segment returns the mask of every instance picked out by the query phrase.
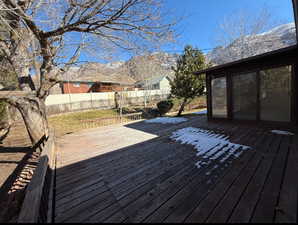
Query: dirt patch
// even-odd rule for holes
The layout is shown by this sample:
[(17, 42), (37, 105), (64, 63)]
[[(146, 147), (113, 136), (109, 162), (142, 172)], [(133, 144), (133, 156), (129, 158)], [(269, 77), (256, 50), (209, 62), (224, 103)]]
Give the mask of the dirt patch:
[(30, 180), (36, 164), (37, 162), (36, 153), (33, 153), (31, 146), (30, 148), (31, 143), (24, 125), (23, 122), (15, 122), (12, 127), (7, 137), (0, 145), (0, 216), (0, 222), (16, 222), (17, 217), (23, 201), (25, 188)]
[[(23, 151), (27, 151), (22, 159), (15, 164), (9, 167), (5, 167), (5, 163), (0, 165), (1, 175), (2, 182), (0, 190), (0, 223), (5, 222), (11, 222), (16, 223), (22, 204), (25, 194), (26, 188), (30, 181), (33, 175), (38, 162), (39, 156), (40, 154), (36, 152), (29, 148), (24, 148)], [(8, 174), (8, 176), (5, 180), (5, 178)], [(16, 151), (19, 149), (15, 149)]]

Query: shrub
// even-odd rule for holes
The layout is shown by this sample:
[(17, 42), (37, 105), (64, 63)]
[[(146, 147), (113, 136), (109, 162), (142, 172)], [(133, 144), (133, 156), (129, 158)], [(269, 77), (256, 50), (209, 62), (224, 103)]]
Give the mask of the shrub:
[(157, 103), (157, 107), (161, 115), (163, 115), (170, 111), (172, 109), (173, 105), (174, 105), (172, 100), (170, 99), (168, 100), (161, 101)]
[(149, 118), (161, 116), (160, 111), (158, 109), (154, 108), (148, 108), (146, 111), (146, 112), (149, 116)]

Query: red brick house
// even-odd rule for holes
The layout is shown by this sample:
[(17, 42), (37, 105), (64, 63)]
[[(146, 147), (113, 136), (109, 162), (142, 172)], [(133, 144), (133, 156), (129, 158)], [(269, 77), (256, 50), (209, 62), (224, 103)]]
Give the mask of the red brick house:
[(135, 85), (134, 87), (135, 82), (133, 79), (126, 75), (113, 75), (109, 76), (97, 76), (94, 78), (87, 77), (83, 79), (83, 78), (68, 81), (64, 80), (60, 82), (60, 86), (63, 94), (76, 93), (102, 92), (111, 92), (118, 91), (131, 90), (135, 90)]
[(91, 88), (94, 84), (93, 82), (75, 81), (62, 81), (60, 85), (61, 85), (62, 91), (63, 94), (76, 93), (86, 93), (91, 92)]

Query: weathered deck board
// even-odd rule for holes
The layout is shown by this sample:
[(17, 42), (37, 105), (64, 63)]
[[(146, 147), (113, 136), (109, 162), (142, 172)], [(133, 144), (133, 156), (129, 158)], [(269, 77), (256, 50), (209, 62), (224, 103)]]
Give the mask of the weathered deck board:
[(288, 151), (289, 143), (289, 137), (283, 137), (280, 147), (280, 149), (277, 154), (273, 163), (272, 169), (267, 179), (259, 200), (256, 206), (255, 210), (251, 219), (252, 222), (273, 222), (275, 213), (276, 212), (279, 194), (284, 174), (284, 170), (286, 163)]
[[(274, 157), (270, 156), (272, 157), (265, 157), (262, 161), (259, 167), (256, 172), (255, 176), (252, 178), (245, 191), (244, 191), (238, 204), (235, 208), (231, 217), (229, 220), (231, 222), (240, 222), (238, 223), (244, 222), (248, 222), (256, 204), (261, 191), (266, 179), (267, 175), (271, 169), (274, 158)], [(279, 142), (281, 141), (281, 137), (276, 137), (271, 144), (271, 146), (269, 142), (265, 143), (270, 145), (268, 146), (264, 146), (263, 149), (265, 149), (270, 146), (271, 150), (271, 151), (274, 155), (278, 150)]]
[[(203, 189), (200, 187), (204, 186), (202, 185), (193, 192), (189, 193), (189, 197), (181, 202), (177, 202), (177, 203), (179, 207), (170, 214), (164, 221), (165, 222), (183, 222), (185, 219), (192, 211), (201, 201), (205, 196), (205, 194), (208, 194), (220, 179), (215, 179), (220, 175), (219, 171), (216, 173), (219, 168), (217, 168), (217, 170), (210, 176), (215, 178), (213, 182), (213, 187), (207, 186), (207, 190), (204, 195)], [(256, 137), (251, 135), (251, 129), (250, 132), (238, 133), (240, 139), (237, 140), (243, 139), (242, 140), (242, 144), (249, 145), (250, 145), (255, 141)], [(226, 165), (224, 165), (223, 170), (224, 169)], [(223, 179), (226, 174), (226, 172), (223, 177)]]
[[(127, 136), (125, 126), (116, 126), (107, 128), (93, 129), (68, 136), (65, 140), (61, 140), (61, 160), (57, 170), (56, 187), (55, 222), (117, 222), (121, 223), (136, 222), (243, 222), (256, 221), (297, 222), (297, 201), (298, 181), (296, 177), (298, 170), (297, 162), (298, 156), (298, 136), (287, 136), (272, 134), (269, 128), (257, 126), (218, 122), (208, 123), (204, 117), (193, 117), (187, 123), (176, 125), (164, 125), (139, 123), (128, 125)], [(229, 140), (234, 143), (250, 146), (251, 148), (238, 158), (229, 155), (224, 162), (219, 161), (227, 155), (228, 150), (223, 151), (219, 149), (211, 154), (220, 156), (201, 168), (196, 167), (196, 162), (206, 159), (196, 155), (196, 150), (190, 145), (184, 145), (171, 141), (169, 137), (173, 131), (187, 126), (198, 127), (204, 129), (213, 130), (219, 134), (229, 135)], [(123, 140), (127, 145), (120, 143), (112, 144), (114, 140)], [(138, 141), (133, 141), (134, 130), (136, 131)], [(86, 148), (74, 147), (82, 142)], [(116, 137), (119, 128), (121, 137)], [(110, 139), (105, 144), (101, 141), (106, 139)], [(73, 139), (73, 144), (66, 143)], [(141, 133), (145, 135), (143, 139)]]
[(259, 157), (257, 153), (260, 146), (267, 149), (267, 147), (272, 139), (267, 139), (262, 135), (254, 144), (255, 151), (249, 151), (238, 161), (235, 164), (231, 169), (227, 176), (218, 184), (217, 184), (215, 188), (197, 207), (186, 220), (186, 222), (204, 222), (208, 219), (210, 215), (223, 198), (224, 199), (231, 187), (237, 180), (242, 174), (246, 175), (245, 172), (247, 168), (253, 166), (256, 162), (256, 157), (258, 161)]
[(298, 143), (298, 136), (295, 136), (292, 140), (289, 152), (288, 159), (286, 166), (286, 171), (284, 177), (284, 181), (281, 190), (278, 205), (279, 210), (276, 213), (275, 218), (275, 222), (282, 223), (297, 223), (297, 211), (298, 197), (297, 193), (298, 187), (298, 181), (297, 177), (298, 171), (298, 153), (297, 149)]
[[(195, 179), (195, 182), (185, 187), (171, 199), (163, 205), (145, 220), (147, 222), (155, 222), (162, 221), (166, 218), (165, 222), (170, 222), (174, 221), (181, 222), (186, 217), (187, 211), (191, 209), (196, 202), (206, 193), (208, 192), (210, 188), (214, 185), (216, 180), (225, 169), (228, 165), (223, 163), (217, 164), (218, 166), (216, 170), (212, 172), (209, 176), (204, 176), (206, 171), (210, 171), (209, 169), (213, 167), (216, 163), (216, 162), (208, 168), (207, 168), (199, 178)], [(243, 137), (247, 137), (248, 131), (243, 131), (242, 136), (240, 132), (239, 135)], [(224, 156), (220, 156), (219, 160), (223, 157)], [(168, 217), (169, 213), (172, 216)]]

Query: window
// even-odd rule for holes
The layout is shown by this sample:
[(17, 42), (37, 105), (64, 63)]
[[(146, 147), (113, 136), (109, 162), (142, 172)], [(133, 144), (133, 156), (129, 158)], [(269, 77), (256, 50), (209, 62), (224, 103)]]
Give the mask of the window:
[(154, 84), (153, 83), (152, 89), (156, 90), (154, 89), (160, 89), (160, 84), (158, 83)]
[(234, 119), (252, 120), (256, 120), (257, 116), (257, 89), (256, 74), (255, 72), (253, 73), (240, 74), (235, 75), (232, 77), (233, 107), (233, 115)]
[(227, 86), (226, 77), (222, 77), (218, 78), (212, 79), (211, 83), (212, 101), (212, 113), (213, 117), (224, 118), (228, 117), (227, 116)]
[(80, 87), (80, 83), (75, 83), (74, 82), (73, 87)]
[(283, 67), (275, 68), (261, 71), (260, 74), (260, 116), (261, 120), (270, 121), (286, 122), (290, 122), (291, 118), (290, 113), (291, 115), (291, 73), (292, 69), (291, 66), (285, 66)]

